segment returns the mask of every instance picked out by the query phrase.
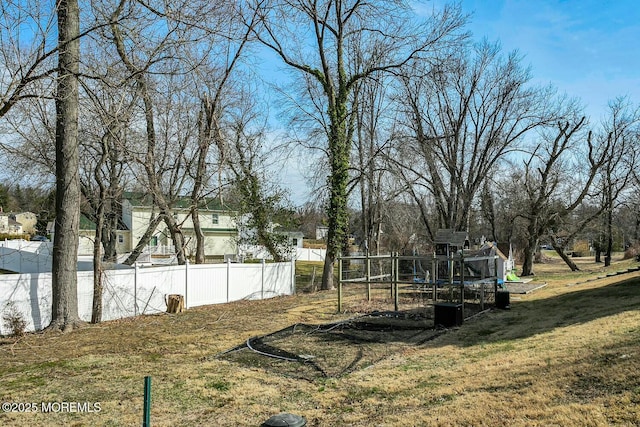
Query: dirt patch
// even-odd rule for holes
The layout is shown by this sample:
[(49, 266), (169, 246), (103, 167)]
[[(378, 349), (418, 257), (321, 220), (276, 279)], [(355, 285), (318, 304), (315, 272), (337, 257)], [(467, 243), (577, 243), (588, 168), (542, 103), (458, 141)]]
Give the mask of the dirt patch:
[(269, 334), (247, 339), (244, 343), (217, 356), (218, 358), (235, 362), (246, 366), (263, 368), (277, 374), (310, 381), (340, 377), (351, 372), (368, 367), (383, 359), (408, 347), (420, 345), (442, 334), (443, 330), (434, 330), (432, 320), (424, 315), (423, 311), (406, 311), (404, 312), (378, 312), (338, 322), (318, 325), (299, 323)]

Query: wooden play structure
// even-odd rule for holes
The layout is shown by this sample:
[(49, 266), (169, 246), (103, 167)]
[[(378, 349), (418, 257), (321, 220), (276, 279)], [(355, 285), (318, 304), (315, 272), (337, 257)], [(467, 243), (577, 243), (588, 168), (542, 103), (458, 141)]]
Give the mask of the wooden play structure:
[(457, 312), (455, 323), (459, 323), (457, 317), (465, 315), (465, 305), (473, 304), (476, 311), (482, 311), (495, 303), (501, 308), (505, 308), (503, 290), (507, 275), (513, 268), (513, 260), (502, 253), (494, 243), (485, 243), (476, 249), (471, 249), (466, 232), (457, 232), (447, 229), (438, 231), (435, 241), (435, 251), (428, 255), (401, 255), (397, 253), (373, 256), (366, 254), (339, 258), (338, 311), (343, 311), (343, 285), (364, 284), (367, 300), (372, 301), (372, 289), (388, 289), (388, 294), (393, 300), (394, 310), (398, 311), (400, 307), (400, 294), (422, 294), (425, 306), (433, 306), (436, 319), (439, 311), (452, 309)]

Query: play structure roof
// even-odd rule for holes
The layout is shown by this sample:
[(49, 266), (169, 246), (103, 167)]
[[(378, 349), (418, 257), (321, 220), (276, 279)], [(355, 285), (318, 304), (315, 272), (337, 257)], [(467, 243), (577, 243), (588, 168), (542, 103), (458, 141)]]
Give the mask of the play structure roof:
[(436, 231), (435, 242), (437, 244), (449, 244), (453, 246), (457, 246), (462, 247), (467, 239), (468, 234), (464, 231), (455, 231), (452, 229), (440, 229)]

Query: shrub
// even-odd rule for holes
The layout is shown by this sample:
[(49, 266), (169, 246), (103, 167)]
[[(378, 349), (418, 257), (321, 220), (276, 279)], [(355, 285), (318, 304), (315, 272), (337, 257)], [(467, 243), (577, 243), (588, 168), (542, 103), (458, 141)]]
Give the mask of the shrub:
[(24, 336), (26, 328), (27, 323), (23, 313), (18, 310), (15, 306), (13, 302), (9, 302), (6, 306), (4, 311), (5, 311), (2, 318), (4, 327), (9, 331), (9, 336), (20, 337)]

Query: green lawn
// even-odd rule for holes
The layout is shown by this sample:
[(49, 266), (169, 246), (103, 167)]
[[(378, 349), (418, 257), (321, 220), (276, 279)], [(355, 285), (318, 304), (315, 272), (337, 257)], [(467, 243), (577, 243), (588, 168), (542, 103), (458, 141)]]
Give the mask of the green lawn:
[[(363, 300), (362, 291), (350, 286), (345, 289), (346, 313), (336, 313), (336, 291), (306, 293), (263, 301), (246, 301), (192, 309), (177, 315), (161, 314), (86, 326), (74, 332), (30, 334), (21, 339), (0, 338), (0, 401), (14, 403), (13, 410), (40, 409), (36, 412), (0, 412), (0, 426), (133, 426), (142, 424), (144, 376), (152, 376), (151, 423), (155, 426), (257, 426), (274, 414), (288, 412), (305, 416), (309, 426), (531, 426), (640, 425), (640, 275), (637, 271), (596, 280), (601, 268), (584, 261), (583, 266), (591, 273), (567, 273), (560, 264), (538, 266), (549, 285), (528, 295), (512, 295), (510, 310), (492, 310), (467, 321), (459, 328), (440, 330), (427, 340), (386, 338), (344, 344), (342, 352), (334, 337), (324, 345), (307, 337), (309, 347), (295, 350), (311, 359), (322, 356), (351, 367), (335, 374), (306, 381), (296, 376), (296, 362), (255, 358), (247, 361), (222, 357), (221, 353), (242, 345), (249, 339), (277, 331), (300, 322), (317, 325), (353, 319), (374, 305)], [(301, 263), (297, 272), (299, 287), (303, 277), (310, 278), (314, 266)], [(619, 261), (607, 271), (614, 272), (626, 265)], [(60, 411), (42, 413), (43, 404)]]

